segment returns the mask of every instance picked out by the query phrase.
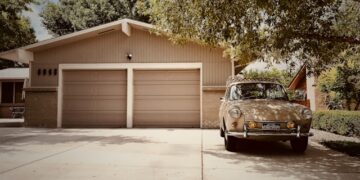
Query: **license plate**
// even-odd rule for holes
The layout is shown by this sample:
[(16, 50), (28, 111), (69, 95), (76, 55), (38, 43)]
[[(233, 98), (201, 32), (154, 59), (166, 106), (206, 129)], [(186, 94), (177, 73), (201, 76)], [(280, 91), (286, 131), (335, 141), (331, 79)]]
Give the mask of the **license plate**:
[(262, 128), (264, 130), (280, 130), (280, 124), (276, 123), (263, 123)]

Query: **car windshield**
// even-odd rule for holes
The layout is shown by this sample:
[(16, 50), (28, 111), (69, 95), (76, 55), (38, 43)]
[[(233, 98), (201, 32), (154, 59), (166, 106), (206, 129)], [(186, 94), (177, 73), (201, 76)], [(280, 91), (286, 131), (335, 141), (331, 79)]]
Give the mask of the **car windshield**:
[(254, 99), (273, 99), (284, 100), (288, 100), (287, 94), (281, 85), (272, 83), (240, 83), (231, 86), (230, 89), (229, 99), (232, 100)]

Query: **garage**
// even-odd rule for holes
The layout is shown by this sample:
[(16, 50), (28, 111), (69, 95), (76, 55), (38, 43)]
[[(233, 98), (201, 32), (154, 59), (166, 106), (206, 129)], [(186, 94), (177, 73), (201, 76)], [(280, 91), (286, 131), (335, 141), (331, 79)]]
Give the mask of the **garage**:
[(134, 127), (174, 127), (176, 128), (189, 127), (200, 128), (200, 70), (134, 70), (134, 102), (133, 123)]
[(65, 70), (63, 73), (63, 106), (62, 123), (63, 127), (110, 127), (126, 127), (126, 111), (127, 79), (126, 70)]
[(227, 57), (223, 56), (223, 48), (212, 47), (190, 40), (179, 45), (172, 42), (170, 37), (162, 33), (152, 33), (156, 29), (153, 25), (130, 19), (120, 19), (120, 20), (104, 24), (19, 48), (0, 53), (1, 58), (22, 62), (29, 63), (29, 83), (24, 89), (26, 95), (24, 121), (26, 127), (68, 128), (122, 128), (189, 128), (217, 128), (219, 124), (218, 114), (220, 103), (219, 99), (224, 95), (226, 88), (226, 81), (235, 71), (234, 63)]

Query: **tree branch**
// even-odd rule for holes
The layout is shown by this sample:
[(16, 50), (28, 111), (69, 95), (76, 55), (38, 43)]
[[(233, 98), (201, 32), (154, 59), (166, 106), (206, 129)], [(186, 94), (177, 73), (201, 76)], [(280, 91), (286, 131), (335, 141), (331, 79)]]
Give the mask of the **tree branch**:
[[(294, 35), (297, 37), (305, 39), (312, 39), (322, 41), (333, 42), (346, 43), (354, 45), (360, 45), (360, 39), (355, 37), (342, 36), (324, 35), (319, 34), (303, 33), (296, 33), (295, 31)], [(360, 3), (360, 0), (359, 1)]]

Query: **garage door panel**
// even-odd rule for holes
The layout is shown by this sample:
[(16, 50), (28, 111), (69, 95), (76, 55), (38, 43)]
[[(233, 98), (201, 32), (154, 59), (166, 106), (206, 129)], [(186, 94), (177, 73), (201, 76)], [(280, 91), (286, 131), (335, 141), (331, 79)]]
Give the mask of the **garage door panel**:
[(64, 79), (66, 79), (66, 82), (108, 82), (106, 81), (113, 82), (118, 82), (125, 81), (126, 83), (127, 78), (125, 69), (121, 71), (103, 70), (65, 70), (64, 73)]
[(178, 80), (174, 81), (176, 80), (168, 80), (162, 81), (158, 80), (158, 81), (153, 80), (143, 81), (138, 81), (138, 80), (133, 83), (136, 85), (144, 85), (142, 86), (151, 85), (199, 85), (199, 80), (189, 81), (190, 80), (184, 81)]
[(135, 73), (134, 76), (135, 81), (177, 81), (175, 80), (182, 81), (186, 81), (188, 80), (193, 81), (197, 80), (198, 81), (200, 80), (200, 76), (199, 75), (198, 70), (170, 70), (166, 71), (162, 70), (155, 71), (157, 70), (152, 70), (150, 71), (136, 71), (136, 75)]
[(137, 107), (136, 110), (143, 111), (150, 111), (154, 110), (169, 111), (177, 110), (179, 111), (194, 110), (199, 111), (200, 109), (199, 104), (198, 106), (199, 101), (197, 97), (193, 99), (184, 99), (180, 100), (176, 99), (166, 99), (162, 100), (156, 99), (151, 100), (147, 99), (141, 100), (136, 100), (134, 104), (135, 107)]
[(166, 112), (160, 111), (148, 111), (150, 112), (138, 111), (140, 112), (135, 111), (134, 114), (135, 114), (134, 118), (138, 120), (137, 121), (136, 126), (139, 127), (199, 127), (199, 123), (193, 123), (195, 122), (199, 122), (200, 116), (199, 112), (197, 111), (170, 111)]
[(199, 89), (200, 91), (199, 85), (136, 85), (138, 86), (134, 85), (136, 86), (134, 94), (135, 94), (135, 98), (138, 95), (162, 95), (166, 96), (171, 95), (185, 95), (183, 96), (192, 95), (200, 95)]
[(93, 111), (100, 110), (126, 110), (126, 104), (124, 103), (119, 103), (119, 101), (125, 101), (125, 98), (119, 98), (115, 99), (100, 99), (102, 100), (96, 99), (70, 99), (66, 100), (66, 102), (67, 106), (63, 108), (65, 110), (63, 111), (70, 110), (95, 110)]
[(76, 99), (81, 100), (105, 100), (109, 99), (116, 100), (126, 100), (127, 96), (122, 95), (120, 96), (110, 96), (104, 95), (94, 96), (90, 96), (74, 95), (66, 95), (65, 97), (64, 95), (64, 100)]
[(62, 118), (64, 127), (126, 127), (126, 92), (127, 88), (126, 75), (126, 71), (104, 70), (70, 70), (68, 71), (64, 71), (63, 104), (63, 114)]
[(104, 84), (106, 85), (93, 83), (94, 84), (64, 84), (64, 88), (63, 90), (64, 94), (69, 95), (85, 95), (92, 96), (97, 95), (95, 96), (102, 95), (113, 96), (126, 94), (126, 84), (112, 83), (114, 84)]
[(179, 95), (168, 95), (170, 96), (166, 95), (162, 96), (162, 95), (155, 96), (137, 95), (135, 100), (142, 100), (147, 99), (151, 100), (155, 99), (164, 100), (168, 99), (177, 100), (188, 100), (195, 99), (199, 100), (200, 96), (198, 95), (191, 95), (187, 96)]
[(177, 70), (157, 71), (151, 70), (134, 71), (134, 127), (200, 127), (200, 74), (199, 70)]
[[(64, 112), (63, 117), (69, 120), (63, 123), (64, 128), (65, 127), (126, 127), (126, 122), (120, 117), (126, 116), (126, 112), (124, 111), (111, 111), (113, 112), (105, 111), (81, 111), (73, 112), (69, 111), (71, 112)], [(115, 120), (114, 117), (119, 117)], [(115, 124), (114, 121), (118, 121)]]

